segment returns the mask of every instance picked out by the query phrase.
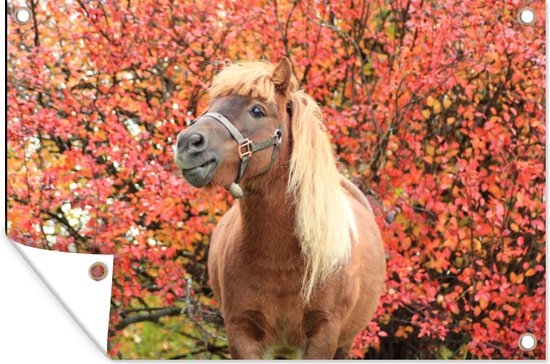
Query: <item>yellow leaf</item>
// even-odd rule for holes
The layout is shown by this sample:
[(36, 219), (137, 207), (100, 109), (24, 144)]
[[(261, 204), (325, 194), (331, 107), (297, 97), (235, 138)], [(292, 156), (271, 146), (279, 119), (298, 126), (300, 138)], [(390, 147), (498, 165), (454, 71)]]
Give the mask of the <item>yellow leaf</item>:
[(531, 268), (526, 271), (525, 276), (528, 277), (532, 276), (536, 274), (536, 270), (533, 268)]
[(447, 119), (447, 125), (451, 125), (455, 123), (456, 119), (454, 117), (450, 117), (448, 118)]
[(473, 98), (474, 98), (474, 103), (475, 105), (479, 104), (482, 99), (482, 96), (479, 94), (475, 94)]
[(422, 116), (426, 119), (428, 119), (430, 116), (431, 115), (430, 110), (426, 109), (425, 109), (423, 110), (422, 111)]
[(427, 106), (432, 107), (434, 104), (435, 99), (433, 97), (429, 96), (428, 97), (426, 100), (426, 105), (429, 105)]
[(518, 275), (512, 272), (510, 275), (510, 279), (511, 283), (517, 284), (521, 284), (524, 280), (524, 275), (523, 273)]
[(474, 251), (481, 251), (482, 247), (481, 241), (478, 239), (474, 239)]
[(439, 114), (440, 113), (442, 109), (442, 105), (441, 105), (440, 101), (436, 100), (434, 103), (433, 107), (434, 111), (435, 114)]
[(435, 151), (435, 150), (434, 146), (430, 145), (429, 145), (427, 146), (426, 147), (426, 154), (432, 156), (434, 155)]
[(519, 231), (519, 226), (515, 223), (511, 223), (510, 228), (512, 231), (517, 232)]
[(445, 97), (443, 101), (443, 106), (446, 110), (447, 109), (452, 105), (452, 101), (447, 97)]
[(430, 95), (427, 99), (427, 106), (432, 107), (434, 104), (435, 99), (431, 96)]

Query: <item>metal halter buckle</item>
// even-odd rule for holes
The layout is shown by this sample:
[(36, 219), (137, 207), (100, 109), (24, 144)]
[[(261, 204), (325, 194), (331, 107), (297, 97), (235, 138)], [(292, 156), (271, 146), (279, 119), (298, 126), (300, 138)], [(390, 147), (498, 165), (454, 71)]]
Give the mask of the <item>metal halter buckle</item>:
[(246, 138), (243, 142), (243, 143), (239, 145), (238, 149), (239, 153), (239, 156), (241, 160), (245, 157), (249, 157), (251, 156), (253, 152), (252, 147), (253, 142), (250, 139)]
[(276, 138), (276, 143), (279, 144), (283, 141), (282, 140), (283, 135), (280, 129), (277, 129), (274, 134), (274, 135), (277, 139)]

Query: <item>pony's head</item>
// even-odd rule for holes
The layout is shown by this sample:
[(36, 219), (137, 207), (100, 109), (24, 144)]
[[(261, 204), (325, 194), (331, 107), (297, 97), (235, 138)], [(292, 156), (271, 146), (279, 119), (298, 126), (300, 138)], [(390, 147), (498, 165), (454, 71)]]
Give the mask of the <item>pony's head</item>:
[(204, 187), (208, 185), (219, 185), (227, 187), (237, 197), (242, 192), (238, 186), (241, 181), (249, 181), (258, 176), (268, 173), (278, 156), (281, 144), (285, 143), (288, 130), (288, 122), (287, 103), (289, 96), (297, 88), (297, 81), (293, 75), (289, 61), (285, 57), (277, 66), (264, 62), (249, 62), (230, 65), (216, 76), (209, 90), (209, 102), (208, 111), (194, 121), (192, 125), (178, 135), (175, 156), (175, 162), (188, 182), (195, 187)]

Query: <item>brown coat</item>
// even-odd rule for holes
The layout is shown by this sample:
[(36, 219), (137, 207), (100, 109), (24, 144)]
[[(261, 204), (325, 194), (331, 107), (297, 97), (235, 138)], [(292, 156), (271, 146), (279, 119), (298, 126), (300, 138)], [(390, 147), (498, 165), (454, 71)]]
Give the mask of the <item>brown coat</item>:
[(224, 215), (212, 237), (209, 259), (209, 271), (214, 291), (219, 301), (227, 328), (233, 358), (348, 358), (353, 339), (368, 323), (375, 311), (384, 285), (385, 267), (384, 251), (378, 229), (370, 209), (363, 205), (366, 199), (357, 188), (344, 178), (343, 186), (350, 190), (352, 196), (362, 196), (364, 201), (349, 196), (358, 225), (360, 241), (353, 245), (350, 261), (343, 269), (332, 276), (323, 287), (315, 292), (310, 304), (303, 307), (300, 294), (304, 264), (300, 254), (300, 247), (293, 234), (293, 219), (285, 205), (279, 202), (285, 198), (283, 185), (271, 190), (269, 194), (248, 195), (246, 199), (238, 202)]

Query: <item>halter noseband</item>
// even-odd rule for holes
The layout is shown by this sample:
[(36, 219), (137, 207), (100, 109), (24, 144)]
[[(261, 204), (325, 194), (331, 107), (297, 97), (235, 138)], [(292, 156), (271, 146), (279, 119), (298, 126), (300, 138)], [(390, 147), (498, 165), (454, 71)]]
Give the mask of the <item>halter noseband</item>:
[(254, 142), (248, 138), (244, 137), (238, 129), (233, 124), (230, 120), (220, 113), (212, 112), (207, 112), (193, 121), (193, 124), (197, 122), (202, 118), (208, 116), (214, 119), (223, 125), (229, 132), (238, 144), (238, 152), (240, 160), (237, 176), (234, 182), (225, 187), (235, 198), (243, 198), (243, 192), (239, 184), (246, 171), (249, 162), (251, 157), (254, 152), (263, 150), (273, 146), (273, 149), (271, 159), (269, 163), (259, 175), (267, 173), (272, 166), (278, 154), (283, 135), (283, 124), (281, 124), (271, 137), (259, 142)]

